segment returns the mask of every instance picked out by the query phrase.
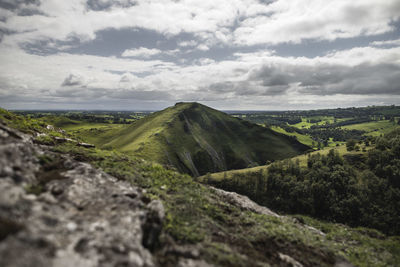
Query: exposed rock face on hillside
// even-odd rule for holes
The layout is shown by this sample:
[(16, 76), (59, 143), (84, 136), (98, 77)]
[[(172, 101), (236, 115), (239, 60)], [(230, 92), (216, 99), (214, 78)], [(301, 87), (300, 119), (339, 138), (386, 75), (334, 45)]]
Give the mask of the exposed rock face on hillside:
[[(164, 214), (164, 208), (160, 201), (147, 199), (140, 188), (133, 187), (128, 182), (119, 180), (85, 163), (77, 162), (64, 155), (55, 154), (33, 144), (28, 136), (0, 124), (0, 266), (155, 266), (156, 264), (151, 252), (161, 230)], [(194, 263), (189, 260), (183, 259), (183, 263)], [(32, 191), (37, 194), (27, 194)]]

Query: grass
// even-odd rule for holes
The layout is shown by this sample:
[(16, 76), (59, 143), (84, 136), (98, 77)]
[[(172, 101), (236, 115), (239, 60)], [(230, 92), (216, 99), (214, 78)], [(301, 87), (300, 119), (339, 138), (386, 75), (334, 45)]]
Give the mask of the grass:
[[(360, 227), (355, 228), (351, 228), (344, 225), (339, 225), (318, 220), (306, 216), (298, 215), (299, 216), (294, 216), (306, 224), (321, 230), (326, 234), (326, 240), (333, 241), (333, 247), (345, 253), (343, 253), (351, 262), (357, 266), (398, 266), (400, 259), (400, 237), (396, 236), (391, 237), (387, 237), (378, 231), (372, 229)], [(345, 242), (345, 240), (350, 241), (350, 243)]]
[(51, 116), (47, 116), (40, 118), (40, 120), (55, 127), (62, 128), (72, 127), (75, 125), (80, 125), (81, 123), (80, 121), (72, 120), (66, 117), (62, 116), (49, 115)]
[[(301, 167), (307, 167), (307, 160), (309, 155), (316, 154), (318, 153), (322, 155), (327, 155), (331, 149), (336, 151), (342, 156), (346, 154), (356, 154), (365, 153), (361, 151), (364, 149), (367, 151), (373, 147), (366, 147), (364, 144), (360, 145), (360, 151), (347, 151), (346, 144), (340, 144), (342, 145), (331, 147), (326, 147), (320, 150), (314, 151), (310, 153), (299, 155), (289, 159), (296, 161), (298, 160)], [(249, 168), (234, 170), (225, 171), (207, 174), (206, 176), (199, 177), (199, 180), (202, 181), (205, 179), (210, 179), (218, 181), (225, 178), (229, 178), (236, 174), (254, 173), (261, 171), (267, 171), (270, 164)]]
[(362, 130), (367, 132), (366, 135), (375, 136), (379, 136), (388, 133), (400, 126), (395, 123), (388, 120), (382, 120), (380, 121), (375, 121), (363, 123), (348, 125), (346, 126), (342, 126), (343, 129), (354, 130)]
[[(277, 265), (277, 252), (287, 254), (303, 264), (311, 266), (332, 266), (337, 257), (343, 257), (357, 266), (394, 266), (400, 262), (399, 246), (400, 240), (395, 237), (387, 237), (376, 231), (363, 228), (350, 228), (343, 225), (323, 222), (302, 216), (278, 218), (243, 210), (230, 204), (221, 196), (217, 194), (210, 188), (195, 182), (190, 176), (177, 173), (171, 170), (164, 169), (161, 165), (153, 163), (118, 152), (95, 149), (87, 149), (66, 144), (55, 147), (56, 151), (70, 154), (78, 159), (87, 161), (120, 179), (125, 179), (136, 185), (146, 189), (149, 199), (161, 199), (166, 208), (166, 218), (160, 242), (160, 247), (169, 240), (166, 235), (170, 236), (179, 244), (195, 244), (199, 249), (203, 259), (210, 263), (220, 266), (260, 266), (266, 263)], [(305, 227), (299, 221), (322, 230), (327, 234), (323, 236)], [(165, 265), (171, 259), (160, 256), (159, 260), (161, 265)]]
[(118, 124), (96, 123), (79, 123), (79, 124), (63, 128), (69, 133), (78, 136), (80, 140), (89, 143), (93, 144), (97, 146), (102, 146), (120, 130), (127, 126), (124, 124)]
[[(330, 123), (330, 124), (334, 122), (334, 117), (330, 116), (313, 116), (309, 117), (302, 117), (302, 122), (292, 125), (291, 126), (299, 128), (307, 128), (307, 129), (314, 125), (325, 125), (326, 123)], [(314, 123), (309, 122), (307, 121), (312, 119), (318, 120), (322, 120), (320, 122)]]
[[(303, 216), (277, 218), (252, 212), (231, 204), (221, 195), (216, 194), (214, 190), (195, 181), (189, 176), (165, 169), (161, 165), (119, 152), (99, 149), (87, 149), (71, 143), (65, 143), (53, 147), (54, 152), (67, 153), (77, 160), (88, 162), (114, 176), (146, 189), (146, 199), (161, 199), (166, 209), (166, 218), (155, 254), (160, 266), (176, 266), (173, 256), (164, 254), (162, 248), (170, 245), (171, 238), (178, 244), (194, 244), (200, 251), (201, 258), (214, 265), (221, 266), (251, 266), (280, 265), (278, 252), (288, 255), (306, 266), (333, 266), (337, 257), (343, 257), (356, 266), (398, 266), (400, 262), (400, 237), (388, 237), (376, 231), (363, 228), (350, 228), (343, 225), (323, 222)], [(7, 122), (8, 126), (16, 125), (27, 132), (37, 131), (44, 133), (46, 129), (33, 120), (27, 120), (0, 109), (0, 119)], [(38, 158), (45, 171), (57, 171), (59, 165), (58, 158), (42, 156)], [(325, 232), (325, 236), (305, 227), (304, 224), (313, 226)], [(30, 187), (32, 193), (41, 194), (43, 189)], [(7, 222), (0, 221), (1, 225), (9, 228)], [(43, 176), (44, 181), (53, 177)]]
[(293, 139), (284, 135), (230, 116), (226, 114), (196, 103), (181, 103), (174, 106), (152, 114), (128, 126), (116, 129), (93, 132), (93, 137), (87, 132), (80, 135), (95, 144), (101, 144), (102, 148), (112, 149), (153, 160), (160, 163), (175, 166), (179, 171), (189, 173), (195, 176), (209, 172), (226, 169), (243, 168), (253, 164), (263, 164), (266, 159), (274, 160), (293, 156), (305, 151), (307, 147)]
[(118, 124), (104, 123), (100, 123), (82, 122), (78, 122), (77, 124), (73, 124), (62, 127), (65, 130), (71, 131), (84, 130), (96, 129), (107, 128), (117, 128), (125, 125), (123, 124)]
[(313, 143), (315, 143), (310, 136), (297, 133), (298, 132), (293, 132), (291, 133), (286, 131), (280, 127), (278, 126), (272, 126), (271, 129), (277, 132), (287, 135), (292, 136), (296, 136), (297, 140), (302, 143), (310, 147), (313, 147)]

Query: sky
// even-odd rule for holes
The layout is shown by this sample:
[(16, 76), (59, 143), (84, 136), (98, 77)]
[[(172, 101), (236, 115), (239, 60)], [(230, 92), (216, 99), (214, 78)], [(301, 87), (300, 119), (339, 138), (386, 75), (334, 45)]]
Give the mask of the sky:
[(400, 104), (400, 0), (392, 0), (203, 0), (0, 0), (0, 107), (10, 109), (93, 109), (116, 110), (158, 110), (183, 101), (196, 101), (221, 110), (291, 110)]

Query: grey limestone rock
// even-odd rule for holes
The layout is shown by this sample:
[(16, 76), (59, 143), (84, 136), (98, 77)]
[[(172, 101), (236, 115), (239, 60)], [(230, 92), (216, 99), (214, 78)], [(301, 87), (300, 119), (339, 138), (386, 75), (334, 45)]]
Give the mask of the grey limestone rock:
[[(0, 145), (0, 266), (75, 266), (155, 266), (157, 262), (151, 252), (162, 229), (162, 224), (165, 214), (164, 207), (160, 201), (144, 203), (142, 199), (142, 190), (133, 186), (128, 182), (119, 180), (85, 163), (75, 161), (65, 155), (57, 155), (33, 143), (29, 137), (1, 124)], [(57, 157), (60, 165), (58, 169), (47, 172), (41, 169), (39, 158), (44, 155), (51, 157)], [(29, 194), (29, 186), (38, 182), (41, 178), (46, 180), (37, 194)]]

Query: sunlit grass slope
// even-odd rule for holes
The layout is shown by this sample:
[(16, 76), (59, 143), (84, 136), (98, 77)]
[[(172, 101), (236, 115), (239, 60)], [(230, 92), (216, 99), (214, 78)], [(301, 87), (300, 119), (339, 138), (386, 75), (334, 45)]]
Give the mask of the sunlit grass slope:
[(313, 141), (310, 135), (300, 134), (296, 132), (288, 132), (286, 131), (282, 128), (278, 126), (272, 126), (271, 129), (277, 132), (290, 136), (295, 136), (299, 142), (300, 142), (308, 146), (312, 147), (314, 142)]
[[(342, 156), (346, 155), (363, 154), (367, 153), (364, 151), (347, 151), (345, 143), (335, 147), (326, 147), (320, 150), (314, 151), (310, 153), (298, 155), (290, 159), (296, 161), (298, 160), (301, 167), (305, 167), (307, 164), (307, 160), (310, 155), (316, 154), (327, 155), (332, 148)], [(207, 176), (203, 176), (198, 179), (202, 180), (206, 178), (218, 181), (219, 180), (228, 178), (232, 177), (236, 174), (240, 174), (253, 173), (263, 171), (267, 171), (270, 164), (259, 166), (254, 167), (235, 170), (224, 171), (212, 173)], [(364, 145), (360, 145), (362, 149), (367, 151), (373, 147), (367, 147), (363, 144)]]
[(391, 122), (388, 120), (382, 120), (380, 121), (375, 121), (363, 123), (355, 124), (344, 126), (342, 126), (343, 129), (354, 130), (361, 130), (366, 131), (366, 135), (377, 136), (388, 133), (399, 127), (395, 122)]
[(196, 176), (210, 172), (232, 169), (239, 169), (254, 165), (265, 164), (266, 161), (286, 158), (295, 156), (309, 149), (309, 147), (302, 144), (293, 138), (287, 136), (237, 118), (232, 117), (224, 113), (197, 103), (179, 103), (174, 106), (152, 114), (111, 135), (109, 140), (104, 140), (103, 148), (110, 148), (130, 153), (165, 164), (172, 165), (182, 172), (186, 172)]

